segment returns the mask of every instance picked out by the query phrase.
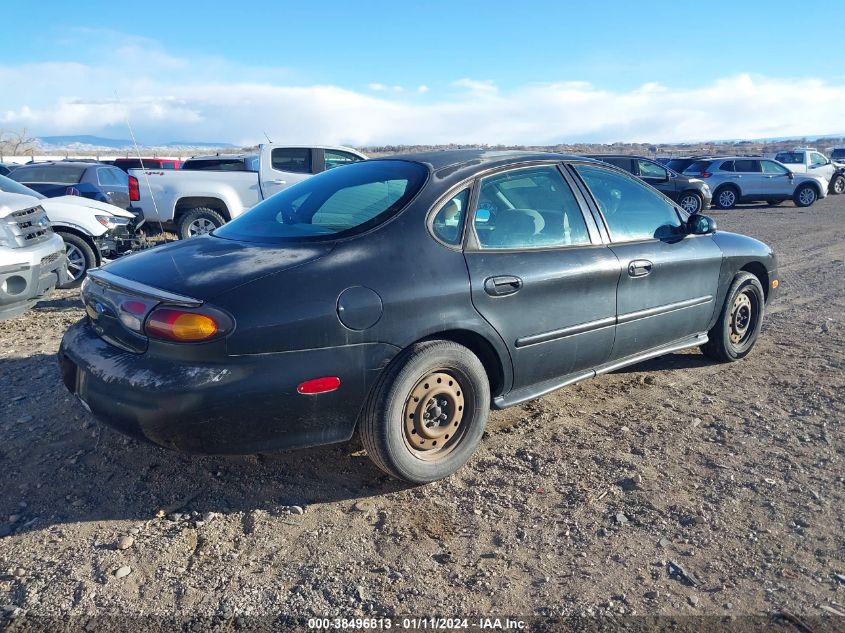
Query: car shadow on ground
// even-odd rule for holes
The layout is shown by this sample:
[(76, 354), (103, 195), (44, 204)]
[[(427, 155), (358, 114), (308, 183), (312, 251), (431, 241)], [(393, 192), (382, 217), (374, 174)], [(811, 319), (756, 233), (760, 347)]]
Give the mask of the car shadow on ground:
[(613, 372), (617, 374), (642, 373), (652, 373), (664, 371), (671, 371), (687, 369), (699, 368), (715, 364), (713, 360), (703, 354), (696, 352), (682, 352), (661, 356), (619, 369)]
[[(0, 384), (6, 385), (11, 399), (0, 404), (0, 462), (4, 476), (0, 480), (0, 536), (62, 524), (106, 520), (150, 520), (161, 510), (230, 513), (260, 509), (272, 511), (286, 505), (306, 505), (355, 500), (397, 492), (411, 487), (392, 479), (375, 467), (354, 442), (261, 456), (232, 457), (183, 455), (128, 438), (98, 423), (65, 389), (60, 378), (55, 355), (38, 354), (25, 358), (0, 360)], [(8, 522), (8, 515), (20, 515), (13, 524)]]

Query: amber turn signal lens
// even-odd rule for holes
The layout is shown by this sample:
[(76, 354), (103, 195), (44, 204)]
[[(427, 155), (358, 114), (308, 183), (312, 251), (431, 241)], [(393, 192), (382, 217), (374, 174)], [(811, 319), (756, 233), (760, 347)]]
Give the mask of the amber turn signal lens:
[(779, 282), (776, 278), (775, 280), (772, 280), (771, 285), (772, 289), (774, 289), (778, 288), (779, 284)]
[(151, 336), (175, 341), (192, 342), (206, 340), (217, 334), (219, 330), (218, 325), (214, 319), (208, 315), (167, 308), (156, 309), (148, 318), (145, 327), (146, 332)]

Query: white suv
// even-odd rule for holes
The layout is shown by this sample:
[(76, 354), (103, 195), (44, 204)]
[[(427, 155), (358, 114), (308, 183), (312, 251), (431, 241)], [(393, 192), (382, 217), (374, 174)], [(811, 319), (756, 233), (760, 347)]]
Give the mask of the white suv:
[(64, 283), (68, 277), (64, 242), (52, 229), (44, 209), (32, 197), (13, 193), (0, 193), (0, 320), (11, 318), (24, 312), (49, 293), (60, 283)]

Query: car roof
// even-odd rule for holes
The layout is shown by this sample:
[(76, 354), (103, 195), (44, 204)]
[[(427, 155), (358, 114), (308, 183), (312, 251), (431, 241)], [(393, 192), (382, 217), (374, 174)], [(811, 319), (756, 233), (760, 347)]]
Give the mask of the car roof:
[(592, 162), (588, 157), (548, 152), (508, 150), (491, 150), (479, 148), (408, 153), (377, 157), (369, 160), (402, 160), (420, 163), (428, 166), (434, 173), (453, 172), (476, 172), (502, 165), (506, 165), (516, 162), (575, 160), (584, 160)]
[(59, 161), (31, 162), (19, 166), (24, 167), (36, 166), (40, 167), (51, 166), (60, 166), (64, 167), (69, 166), (77, 166), (86, 168), (99, 166), (106, 167), (112, 167), (98, 161), (84, 161), (63, 160)]

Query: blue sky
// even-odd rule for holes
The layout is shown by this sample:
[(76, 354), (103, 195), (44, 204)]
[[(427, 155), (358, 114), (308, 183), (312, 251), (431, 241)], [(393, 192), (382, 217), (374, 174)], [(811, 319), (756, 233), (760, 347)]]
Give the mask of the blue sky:
[(189, 139), (258, 142), (265, 132), (279, 138), (353, 143), (496, 142), (553, 143), (562, 141), (683, 140), (845, 132), (845, 68), (839, 51), (845, 3), (749, 2), (610, 1), (598, 2), (381, 2), (323, 0), (317, 3), (267, 2), (82, 2), (71, 12), (66, 2), (40, 0), (36, 3), (4, 3), (4, 44), (0, 64), (0, 127), (14, 129), (25, 125), (36, 134), (90, 133), (125, 137), (126, 114), (148, 142)]

